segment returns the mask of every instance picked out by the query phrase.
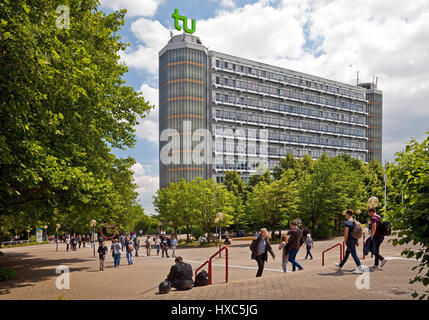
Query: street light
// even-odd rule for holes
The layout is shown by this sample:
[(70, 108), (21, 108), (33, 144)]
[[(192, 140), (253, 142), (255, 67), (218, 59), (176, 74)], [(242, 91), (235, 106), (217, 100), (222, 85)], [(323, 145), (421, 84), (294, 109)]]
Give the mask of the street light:
[(360, 213), (361, 215), (361, 211), (359, 208), (356, 212), (356, 213), (358, 216), (358, 220), (359, 222)]
[(378, 206), (379, 202), (378, 198), (373, 196), (374, 197), (369, 198), (367, 203), (369, 208), (374, 208)]
[(56, 223), (56, 251), (58, 251), (58, 239), (59, 241), (58, 236), (58, 232), (61, 227), (62, 226), (58, 223), (57, 225)]
[[(46, 236), (46, 240), (47, 238), (47, 230), (48, 226), (46, 225), (44, 225), (43, 228), (45, 230)], [(42, 243), (43, 241), (43, 234), (42, 236)]]
[[(220, 212), (216, 214), (215, 223), (219, 222), (219, 248), (220, 250), (222, 245), (221, 232), (221, 222), (224, 216), (225, 215), (221, 212)], [(219, 256), (221, 259), (221, 253), (220, 251)]]
[(31, 230), (29, 229), (25, 230), (27, 231), (27, 240), (29, 241), (30, 240), (29, 235), (29, 234)]
[(95, 258), (95, 240), (94, 242), (95, 234), (95, 227), (97, 223), (97, 221), (93, 219), (90, 222), (90, 226), (92, 229), (92, 237), (93, 253), (93, 254)]

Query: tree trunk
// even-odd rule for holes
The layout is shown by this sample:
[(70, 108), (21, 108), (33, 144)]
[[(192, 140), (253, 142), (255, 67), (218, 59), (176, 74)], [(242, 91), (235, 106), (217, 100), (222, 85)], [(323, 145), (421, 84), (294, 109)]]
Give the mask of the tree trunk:
[(187, 239), (186, 242), (187, 243), (191, 242), (190, 241), (190, 226), (186, 226)]

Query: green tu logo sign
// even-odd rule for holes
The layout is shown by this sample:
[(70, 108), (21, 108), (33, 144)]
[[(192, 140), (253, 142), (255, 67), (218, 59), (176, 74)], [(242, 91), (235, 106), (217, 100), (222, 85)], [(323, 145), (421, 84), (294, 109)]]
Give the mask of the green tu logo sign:
[(175, 24), (175, 28), (179, 31), (183, 30), (182, 29), (182, 28), (179, 24), (179, 21), (183, 21), (183, 28), (186, 33), (187, 33), (191, 34), (195, 32), (196, 28), (196, 22), (193, 18), (192, 21), (192, 28), (190, 29), (188, 28), (188, 24), (187, 22), (188, 18), (179, 14), (178, 9), (175, 9), (173, 15), (172, 13), (172, 18), (174, 18)]

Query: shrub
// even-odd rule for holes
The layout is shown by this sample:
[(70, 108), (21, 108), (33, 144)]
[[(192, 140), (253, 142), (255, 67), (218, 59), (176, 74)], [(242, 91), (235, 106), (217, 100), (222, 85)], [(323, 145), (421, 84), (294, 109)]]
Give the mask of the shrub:
[(322, 225), (318, 225), (318, 227), (313, 231), (312, 238), (315, 239), (325, 239), (331, 236), (331, 229), (329, 225), (327, 224), (320, 224)]
[(10, 280), (16, 278), (18, 274), (17, 273), (16, 271), (10, 268), (6, 267), (4, 267), (0, 266), (0, 281), (5, 281)]
[(191, 233), (194, 237), (194, 238), (198, 240), (200, 236), (201, 236), (205, 233), (204, 232), (201, 227), (197, 226), (195, 226), (191, 228)]

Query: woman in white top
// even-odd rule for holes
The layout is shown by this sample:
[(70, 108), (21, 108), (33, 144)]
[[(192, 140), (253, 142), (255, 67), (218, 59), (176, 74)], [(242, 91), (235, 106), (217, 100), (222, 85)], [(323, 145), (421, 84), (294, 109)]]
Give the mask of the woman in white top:
[(289, 271), (287, 271), (288, 253), (287, 236), (288, 235), (284, 235), (281, 237), (281, 241), (279, 245), (279, 250), (282, 250), (282, 264), (283, 270), (285, 273)]

